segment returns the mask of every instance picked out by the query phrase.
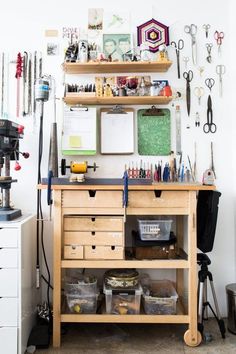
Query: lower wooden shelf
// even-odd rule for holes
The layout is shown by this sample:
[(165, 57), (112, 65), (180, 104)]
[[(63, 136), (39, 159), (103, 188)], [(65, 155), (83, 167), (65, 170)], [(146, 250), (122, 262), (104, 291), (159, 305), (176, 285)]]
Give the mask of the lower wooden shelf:
[(77, 95), (73, 96), (68, 96), (64, 97), (64, 102), (69, 105), (83, 104), (92, 105), (109, 105), (120, 104), (124, 105), (128, 104), (133, 105), (140, 105), (151, 104), (155, 105), (156, 104), (160, 104), (164, 105), (170, 103), (172, 99), (172, 97), (160, 96), (131, 96), (109, 97), (98, 97), (80, 96)]

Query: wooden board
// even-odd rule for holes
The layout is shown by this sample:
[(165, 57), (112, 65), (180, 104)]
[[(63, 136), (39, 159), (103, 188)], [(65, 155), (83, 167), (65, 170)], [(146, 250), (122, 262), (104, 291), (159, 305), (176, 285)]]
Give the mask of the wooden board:
[(150, 155), (165, 156), (170, 154), (171, 148), (171, 126), (170, 109), (160, 109), (163, 115), (153, 116), (145, 116), (146, 109), (142, 109), (138, 111), (138, 151), (139, 155)]

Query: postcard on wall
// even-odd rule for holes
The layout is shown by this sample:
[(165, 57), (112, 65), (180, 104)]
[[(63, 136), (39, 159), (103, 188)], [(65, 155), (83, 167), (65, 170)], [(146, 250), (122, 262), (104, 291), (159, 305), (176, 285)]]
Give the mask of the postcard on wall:
[(101, 8), (92, 8), (88, 9), (88, 29), (91, 30), (102, 30), (103, 28), (103, 9)]
[(123, 55), (128, 52), (132, 48), (131, 39), (131, 35), (129, 34), (103, 34), (103, 51), (106, 57), (111, 56), (112, 60), (115, 61), (115, 60), (122, 61), (123, 59)]
[(130, 32), (130, 13), (125, 11), (121, 12), (117, 11), (109, 12), (111, 11), (104, 11), (103, 24), (103, 28), (104, 32), (109, 33), (121, 33)]

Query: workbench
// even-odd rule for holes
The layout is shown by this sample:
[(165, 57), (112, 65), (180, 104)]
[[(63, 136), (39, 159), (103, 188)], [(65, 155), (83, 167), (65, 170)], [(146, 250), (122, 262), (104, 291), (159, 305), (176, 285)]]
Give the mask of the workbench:
[[(197, 327), (198, 320), (197, 315), (197, 258), (196, 235), (196, 211), (197, 191), (202, 190), (214, 190), (215, 186), (205, 186), (198, 184), (166, 183), (128, 185), (128, 204), (126, 208), (123, 207), (123, 184), (95, 184), (89, 183), (56, 184), (52, 185), (53, 194), (54, 220), (53, 250), (54, 254), (53, 269), (53, 347), (59, 347), (61, 342), (61, 323), (75, 322), (86, 323), (96, 322), (97, 323), (175, 323), (188, 324), (188, 328), (184, 335), (184, 342), (190, 346), (198, 346), (202, 340)], [(141, 312), (136, 315), (116, 315), (103, 313), (89, 314), (75, 314), (66, 312), (62, 307), (61, 286), (62, 270), (68, 268), (102, 269), (117, 268), (158, 269), (172, 269), (176, 271), (176, 289), (179, 296), (176, 315), (147, 315)], [(77, 218), (92, 219), (104, 223), (103, 218), (122, 220), (123, 225), (130, 215), (172, 215), (176, 217), (176, 229), (178, 258), (174, 259), (141, 260), (131, 259), (64, 259), (64, 234), (66, 229), (65, 224), (71, 223), (73, 230), (81, 231)], [(187, 275), (188, 296), (186, 307), (183, 302), (186, 273)], [(188, 231), (184, 242), (184, 230)], [(121, 233), (126, 229), (122, 226)]]

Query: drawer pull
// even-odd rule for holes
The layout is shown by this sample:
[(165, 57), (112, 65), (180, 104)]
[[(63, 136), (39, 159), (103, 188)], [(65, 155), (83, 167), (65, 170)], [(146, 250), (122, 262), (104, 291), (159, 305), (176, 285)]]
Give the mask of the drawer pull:
[(115, 250), (115, 246), (111, 246), (111, 250)]
[(90, 233), (94, 236), (95, 235), (95, 231), (93, 231)]
[(90, 198), (94, 198), (96, 194), (96, 190), (88, 190)]
[(92, 222), (95, 222), (95, 219), (97, 218), (93, 217), (91, 219)]
[(162, 193), (162, 191), (160, 190), (154, 190), (155, 196), (156, 198), (160, 198)]
[(96, 248), (96, 246), (93, 245), (92, 248), (94, 251)]

